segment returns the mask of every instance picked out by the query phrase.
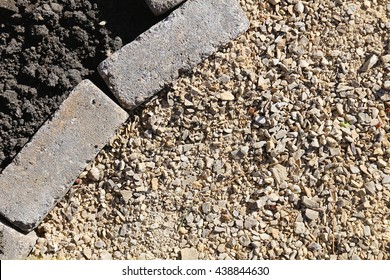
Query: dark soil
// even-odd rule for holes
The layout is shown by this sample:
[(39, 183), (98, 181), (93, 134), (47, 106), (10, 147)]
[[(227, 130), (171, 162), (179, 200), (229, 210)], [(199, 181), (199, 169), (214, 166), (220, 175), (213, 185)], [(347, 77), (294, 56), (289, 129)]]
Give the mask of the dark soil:
[(90, 79), (103, 90), (108, 93), (102, 80), (98, 75), (96, 69), (99, 63), (112, 53), (131, 41), (162, 18), (155, 18), (145, 5), (143, 0), (93, 0), (89, 1), (81, 0), (17, 0), (17, 5), (19, 12), (13, 13), (0, 8), (0, 172), (4, 168), (28, 141), (38, 129), (58, 107), (70, 92), (81, 80), (86, 78)]

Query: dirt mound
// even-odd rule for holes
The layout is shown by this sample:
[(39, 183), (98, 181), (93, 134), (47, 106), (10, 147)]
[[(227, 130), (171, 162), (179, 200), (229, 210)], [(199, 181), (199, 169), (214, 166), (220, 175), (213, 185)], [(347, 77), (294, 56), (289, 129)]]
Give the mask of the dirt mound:
[(48, 117), (54, 112), (69, 93), (81, 80), (86, 78), (90, 79), (104, 90), (104, 84), (96, 72), (96, 66), (109, 55), (114, 52), (146, 30), (160, 19), (153, 16), (141, 0), (118, 0), (114, 1), (98, 0), (91, 1), (77, 0), (39, 0), (33, 1), (20, 0), (16, 3), (19, 13), (0, 8), (0, 171), (9, 163), (16, 154), (27, 142)]

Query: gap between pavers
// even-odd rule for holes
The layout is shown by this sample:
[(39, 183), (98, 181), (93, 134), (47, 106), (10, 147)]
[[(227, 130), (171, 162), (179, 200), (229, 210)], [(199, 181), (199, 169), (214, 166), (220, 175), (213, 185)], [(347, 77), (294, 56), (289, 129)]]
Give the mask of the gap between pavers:
[(166, 18), (149, 29), (132, 42), (128, 44), (101, 63), (98, 69), (108, 86), (123, 108), (130, 110), (145, 102), (178, 77), (180, 72), (185, 72), (190, 70), (221, 47), (245, 32), (249, 26), (249, 21), (237, 0), (188, 0)]
[(0, 175), (0, 214), (12, 224), (25, 232), (33, 230), (44, 218), (60, 199), (66, 194), (70, 187), (87, 165), (109, 141), (116, 131), (128, 119), (128, 114), (109, 98), (89, 80), (84, 80), (74, 89), (51, 119), (46, 122), (38, 131), (32, 139), (3, 171)]
[(165, 13), (171, 10), (186, 0), (145, 0), (150, 9), (153, 13), (153, 14), (157, 16)]

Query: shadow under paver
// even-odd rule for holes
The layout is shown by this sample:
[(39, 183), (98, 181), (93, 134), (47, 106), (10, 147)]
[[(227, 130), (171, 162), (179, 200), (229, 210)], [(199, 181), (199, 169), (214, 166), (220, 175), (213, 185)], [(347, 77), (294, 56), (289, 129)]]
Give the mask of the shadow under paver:
[(103, 78), (123, 108), (132, 109), (146, 101), (178, 77), (180, 72), (190, 71), (194, 67), (220, 48), (246, 31), (249, 26), (249, 21), (237, 0), (188, 0), (174, 11), (165, 19), (158, 23), (142, 34), (135, 40), (122, 48), (100, 64), (98, 69)]
[(44, 218), (47, 214), (66, 193), (74, 181), (84, 169), (89, 161), (91, 161), (110, 139), (118, 128), (127, 120), (128, 114), (109, 98), (89, 80), (84, 80), (75, 88), (53, 116), (51, 120), (47, 121), (38, 131), (32, 139), (3, 171), (0, 175), (0, 214), (12, 224), (25, 232), (33, 230)]

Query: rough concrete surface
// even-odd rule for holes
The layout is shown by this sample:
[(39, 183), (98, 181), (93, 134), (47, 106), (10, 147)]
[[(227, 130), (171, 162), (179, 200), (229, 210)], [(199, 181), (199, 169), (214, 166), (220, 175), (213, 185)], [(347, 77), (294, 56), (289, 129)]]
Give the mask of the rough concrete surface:
[(35, 228), (46, 215), (65, 194), (73, 182), (83, 170), (88, 162), (93, 159), (113, 135), (118, 127), (127, 119), (128, 115), (92, 83), (88, 80), (84, 80), (77, 86), (63, 103), (53, 117), (42, 126), (31, 140), (15, 158), (13, 162), (5, 168), (0, 176), (0, 214), (17, 227), (26, 232), (30, 231)]
[(8, 226), (0, 221), (0, 260), (8, 260), (25, 259), (28, 255), (32, 248), (35, 244), (37, 239), (35, 232), (31, 232), (28, 234), (23, 234)]
[(0, 10), (3, 9), (4, 9), (11, 12), (18, 12), (18, 9), (16, 5), (16, 1), (12, 0), (0, 0)]
[(147, 4), (152, 11), (155, 15), (160, 15), (172, 9), (181, 3), (185, 1), (186, 0), (145, 0)]
[(237, 1), (233, 0), (218, 1), (214, 0), (192, 0), (186, 2), (172, 13), (164, 20), (158, 23), (141, 35), (134, 41), (128, 44), (100, 64), (98, 70), (122, 106), (126, 109), (131, 109), (141, 104), (179, 76), (180, 72), (190, 70), (204, 59), (245, 31), (249, 26), (249, 22)]

